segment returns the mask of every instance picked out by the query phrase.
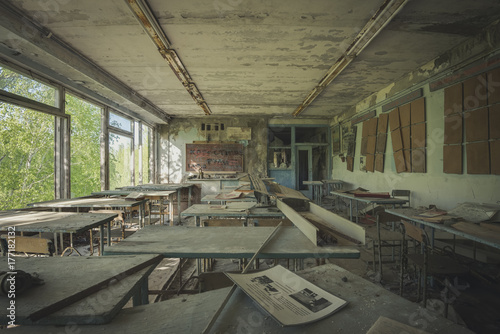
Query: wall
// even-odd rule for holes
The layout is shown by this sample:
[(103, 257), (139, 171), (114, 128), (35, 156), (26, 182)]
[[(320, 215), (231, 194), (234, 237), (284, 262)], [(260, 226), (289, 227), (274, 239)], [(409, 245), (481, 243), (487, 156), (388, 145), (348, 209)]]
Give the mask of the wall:
[[(190, 172), (186, 172), (185, 157), (185, 144), (195, 141), (206, 141), (205, 132), (201, 130), (202, 123), (224, 123), (225, 128), (230, 127), (250, 127), (252, 131), (251, 140), (239, 142), (244, 143), (244, 172), (253, 173), (264, 176), (266, 172), (267, 142), (267, 119), (262, 117), (256, 118), (245, 117), (237, 118), (218, 118), (211, 116), (204, 118), (180, 119), (174, 119), (170, 121), (168, 125), (163, 125), (159, 128), (160, 134), (160, 182), (165, 183), (169, 182), (174, 183), (185, 181)], [(219, 131), (220, 137), (212, 135), (211, 141), (233, 141), (227, 139), (226, 131)]]
[[(435, 205), (446, 210), (452, 209), (458, 203), (469, 201), (474, 202), (495, 203), (500, 200), (500, 175), (469, 175), (465, 172), (461, 175), (443, 173), (443, 156), (444, 128), (443, 112), (444, 108), (444, 95), (443, 90), (429, 92), (428, 84), (423, 86), (426, 103), (427, 129), (427, 173), (396, 173), (390, 132), (387, 137), (384, 173), (360, 171), (361, 123), (358, 127), (354, 169), (353, 173), (346, 170), (346, 164), (337, 156), (333, 158), (332, 178), (342, 180), (349, 183), (346, 187), (351, 188), (362, 187), (374, 191), (390, 191), (394, 189), (408, 189), (412, 191), (411, 200), (412, 207)], [(377, 110), (377, 115), (381, 114), (381, 106)]]

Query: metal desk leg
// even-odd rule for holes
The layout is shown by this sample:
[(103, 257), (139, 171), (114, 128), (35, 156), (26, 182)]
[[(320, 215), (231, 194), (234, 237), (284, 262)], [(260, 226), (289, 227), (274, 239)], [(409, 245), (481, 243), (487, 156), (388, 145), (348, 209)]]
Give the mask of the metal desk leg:
[(181, 189), (178, 189), (177, 191), (177, 195), (178, 199), (177, 197), (178, 211), (178, 221), (180, 225), (181, 219)]
[(350, 200), (349, 209), (350, 221), (353, 221), (353, 203), (352, 201), (354, 200), (350, 199), (349, 202)]
[(107, 240), (108, 238), (107, 242), (108, 246), (111, 246), (111, 221), (107, 223)]
[(57, 238), (57, 232), (54, 232), (54, 241), (55, 251), (55, 255), (58, 255), (58, 251)]
[(359, 220), (358, 216), (359, 216), (358, 201), (356, 201), (356, 223), (359, 223), (358, 219)]
[(104, 232), (104, 224), (102, 224), (99, 226), (100, 230), (100, 245), (99, 243), (100, 250), (100, 254), (103, 255), (104, 253), (104, 244), (103, 240)]
[(144, 203), (143, 203), (139, 205), (139, 224), (143, 229), (145, 226), (145, 207)]
[(188, 207), (190, 207), (192, 203), (191, 204), (192, 200), (191, 198), (192, 196), (192, 187), (189, 187), (188, 190)]

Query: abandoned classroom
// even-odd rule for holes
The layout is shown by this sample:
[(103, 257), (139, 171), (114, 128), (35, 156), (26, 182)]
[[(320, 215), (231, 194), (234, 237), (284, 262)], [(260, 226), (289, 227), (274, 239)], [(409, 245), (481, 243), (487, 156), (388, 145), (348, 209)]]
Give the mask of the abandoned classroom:
[(0, 261), (0, 329), (9, 333), (338, 333), (500, 333), (500, 7), (497, 0), (257, 1), (253, 0), (173, 1), (145, 0), (8, 0), (0, 2), (0, 242), (3, 254)]

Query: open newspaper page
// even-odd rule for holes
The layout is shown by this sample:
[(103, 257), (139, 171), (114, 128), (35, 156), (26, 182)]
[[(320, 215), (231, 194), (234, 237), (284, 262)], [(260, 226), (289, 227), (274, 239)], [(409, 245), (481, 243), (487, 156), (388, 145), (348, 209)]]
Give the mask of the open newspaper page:
[(226, 275), (248, 295), (283, 326), (299, 325), (313, 322), (321, 319), (333, 313), (346, 305), (346, 301), (339, 298), (318, 287), (279, 265), (269, 269), (255, 273), (247, 274), (240, 274), (226, 273)]

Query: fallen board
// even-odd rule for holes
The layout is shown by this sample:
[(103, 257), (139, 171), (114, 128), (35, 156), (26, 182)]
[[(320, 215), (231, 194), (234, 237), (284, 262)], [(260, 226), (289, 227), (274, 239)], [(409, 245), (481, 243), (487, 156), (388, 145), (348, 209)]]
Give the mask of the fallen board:
[[(15, 302), (16, 324), (35, 324), (28, 317), (35, 312), (86, 289), (101, 281), (121, 273), (130, 268), (155, 258), (155, 255), (142, 255), (138, 256), (110, 257), (78, 257), (26, 258), (16, 258), (15, 270), (22, 270), (28, 273), (38, 273), (40, 278), (44, 280), (44, 285), (32, 287), (23, 294), (16, 294)], [(85, 298), (39, 320), (36, 324), (52, 324), (65, 325), (69, 323), (76, 324), (100, 324), (109, 322), (133, 295), (138, 292), (142, 283), (153, 269), (155, 265), (152, 265), (119, 281), (98, 292), (90, 294)], [(0, 298), (0, 324), (6, 324), (9, 320), (7, 316), (8, 298)], [(2, 268), (7, 268), (7, 258), (1, 260)]]

